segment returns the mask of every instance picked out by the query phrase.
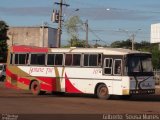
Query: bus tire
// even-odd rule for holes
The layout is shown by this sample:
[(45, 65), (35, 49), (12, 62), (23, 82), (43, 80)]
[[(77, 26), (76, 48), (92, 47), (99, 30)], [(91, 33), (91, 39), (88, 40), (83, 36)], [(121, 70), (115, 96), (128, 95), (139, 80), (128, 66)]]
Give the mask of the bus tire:
[(30, 88), (33, 95), (40, 95), (41, 94), (40, 85), (38, 81), (34, 81), (31, 83), (31, 87)]
[(105, 84), (102, 84), (98, 85), (97, 89), (96, 94), (99, 99), (109, 99), (110, 97), (108, 89), (106, 85)]

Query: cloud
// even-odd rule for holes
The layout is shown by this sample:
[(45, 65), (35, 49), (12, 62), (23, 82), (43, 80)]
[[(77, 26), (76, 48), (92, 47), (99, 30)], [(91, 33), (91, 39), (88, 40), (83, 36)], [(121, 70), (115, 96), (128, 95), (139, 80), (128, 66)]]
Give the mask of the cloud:
[(14, 8), (0, 7), (0, 13), (5, 15), (18, 16), (46, 16), (51, 15), (51, 13), (52, 9), (48, 7), (25, 7), (21, 8), (23, 7)]

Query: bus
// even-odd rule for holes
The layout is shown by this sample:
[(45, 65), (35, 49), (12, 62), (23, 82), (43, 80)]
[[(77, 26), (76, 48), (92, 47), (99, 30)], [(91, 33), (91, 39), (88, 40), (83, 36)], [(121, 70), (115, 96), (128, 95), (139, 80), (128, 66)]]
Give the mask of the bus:
[(77, 48), (73, 47), (69, 48), (49, 48), (26, 46), (13, 46), (9, 49), (7, 61), (6, 78), (6, 83), (5, 83), (8, 88), (20, 89), (25, 90), (29, 90), (35, 95), (43, 94), (46, 92), (57, 92), (68, 93), (95, 94), (98, 98), (103, 99), (109, 99), (111, 95), (116, 95), (129, 97), (135, 94), (155, 94), (155, 81), (153, 78), (154, 76), (152, 67), (151, 54), (147, 52), (134, 51), (126, 49), (118, 48)]

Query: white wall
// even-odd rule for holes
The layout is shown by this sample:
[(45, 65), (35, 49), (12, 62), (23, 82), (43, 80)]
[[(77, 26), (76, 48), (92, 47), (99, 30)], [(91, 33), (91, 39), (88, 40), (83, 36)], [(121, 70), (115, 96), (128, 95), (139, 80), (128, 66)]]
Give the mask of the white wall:
[(160, 23), (156, 24), (152, 24), (151, 27), (151, 41), (149, 42), (154, 43), (160, 43)]

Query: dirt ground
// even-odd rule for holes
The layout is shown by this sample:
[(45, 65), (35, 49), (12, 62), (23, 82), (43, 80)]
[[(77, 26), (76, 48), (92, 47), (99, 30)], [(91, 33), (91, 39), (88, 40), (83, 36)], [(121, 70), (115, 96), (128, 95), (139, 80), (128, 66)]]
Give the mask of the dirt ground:
[(154, 95), (141, 95), (133, 96), (128, 100), (123, 100), (116, 97), (113, 98), (109, 100), (102, 100), (98, 99), (92, 95), (82, 95), (72, 94), (58, 95), (60, 94), (54, 95), (48, 94), (41, 96), (34, 96), (28, 91), (19, 91), (11, 89), (8, 89), (4, 87), (4, 83), (0, 82), (0, 112), (2, 116), (2, 118), (6, 116), (6, 114), (17, 115), (26, 115), (27, 117), (30, 115), (47, 115), (45, 114), (60, 116), (71, 115), (77, 115), (81, 116), (81, 118), (86, 115), (92, 115), (93, 118), (97, 118), (93, 116), (96, 114), (101, 115), (101, 116), (98, 116), (103, 119), (102, 116), (103, 114), (153, 114), (160, 115), (160, 87), (156, 87), (156, 94)]

